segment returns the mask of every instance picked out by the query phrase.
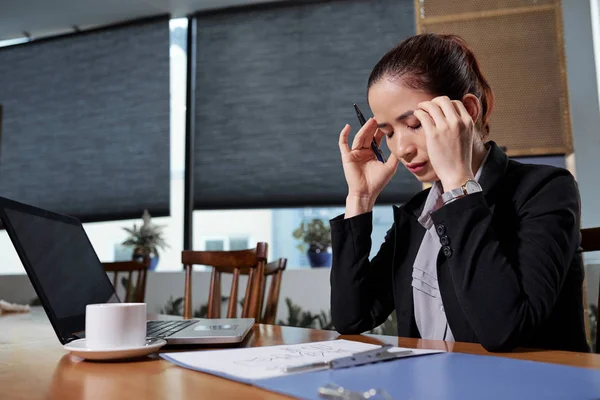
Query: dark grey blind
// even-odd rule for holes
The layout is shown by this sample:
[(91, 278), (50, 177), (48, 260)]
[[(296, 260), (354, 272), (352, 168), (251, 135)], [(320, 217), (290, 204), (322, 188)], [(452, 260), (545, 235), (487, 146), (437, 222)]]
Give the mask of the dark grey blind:
[[(196, 209), (268, 207), (284, 207), (344, 204), (347, 192), (338, 147), (338, 136), (345, 123), (349, 123), (355, 133), (359, 125), (351, 103), (358, 102), (367, 118), (370, 114), (366, 101), (366, 84), (371, 69), (384, 53), (405, 38), (415, 33), (414, 0), (348, 0), (338, 1), (283, 4), (198, 15), (194, 203)], [(378, 201), (389, 203), (404, 202), (422, 187), (411, 174), (401, 167)]]
[(150, 21), (39, 41), (0, 49), (0, 102), (3, 106), (4, 119), (0, 163), (0, 195), (51, 210), (76, 216), (85, 221), (107, 220), (137, 217), (147, 208), (153, 215), (168, 215), (170, 194), (169, 129), (169, 30), (168, 17)]

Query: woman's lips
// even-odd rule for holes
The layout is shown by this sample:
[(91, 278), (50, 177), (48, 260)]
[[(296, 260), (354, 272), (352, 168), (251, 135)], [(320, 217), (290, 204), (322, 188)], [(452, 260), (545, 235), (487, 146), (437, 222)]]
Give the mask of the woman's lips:
[(408, 164), (406, 165), (407, 169), (413, 173), (417, 173), (425, 168), (427, 162), (423, 162), (421, 163), (414, 163)]

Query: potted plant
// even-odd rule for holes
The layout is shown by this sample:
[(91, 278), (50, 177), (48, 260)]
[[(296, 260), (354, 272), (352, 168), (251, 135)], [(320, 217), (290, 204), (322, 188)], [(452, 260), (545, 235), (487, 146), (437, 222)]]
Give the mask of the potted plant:
[[(322, 267), (331, 266), (332, 255), (331, 252), (331, 231), (329, 226), (319, 219), (314, 219), (308, 223), (302, 222), (300, 227), (293, 232), (294, 238), (304, 241), (297, 246), (302, 252), (306, 251), (311, 267)], [(306, 249), (306, 245), (308, 245), (308, 249)]]
[(121, 244), (133, 248), (132, 259), (142, 259), (148, 257), (151, 261), (149, 270), (155, 270), (159, 260), (159, 253), (158, 249), (165, 249), (169, 247), (163, 237), (162, 229), (165, 227), (161, 225), (156, 225), (152, 223), (150, 213), (145, 209), (142, 218), (142, 225), (138, 228), (136, 224), (131, 228), (123, 228), (130, 236)]

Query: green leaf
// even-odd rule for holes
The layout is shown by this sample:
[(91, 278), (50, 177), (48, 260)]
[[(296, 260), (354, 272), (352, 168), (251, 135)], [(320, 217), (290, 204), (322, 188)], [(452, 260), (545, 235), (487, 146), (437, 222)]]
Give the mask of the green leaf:
[(331, 233), (330, 226), (320, 219), (314, 219), (308, 223), (302, 222), (299, 228), (296, 229), (293, 233), (293, 237), (319, 249), (324, 250), (331, 246)]
[(164, 238), (162, 230), (165, 228), (165, 225), (156, 225), (152, 223), (151, 216), (148, 210), (144, 210), (142, 217), (142, 224), (139, 228), (134, 224), (133, 228), (122, 228), (130, 235), (123, 243), (123, 245), (140, 248), (143, 253), (159, 255), (159, 249), (163, 250), (169, 247)]

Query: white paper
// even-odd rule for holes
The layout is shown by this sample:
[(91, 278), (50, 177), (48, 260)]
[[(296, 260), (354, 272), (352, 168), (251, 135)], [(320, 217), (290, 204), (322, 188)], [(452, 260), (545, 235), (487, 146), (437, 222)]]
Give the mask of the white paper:
[(30, 310), (30, 306), (28, 305), (24, 305), (13, 303), (8, 302), (0, 299), (0, 313), (5, 312), (29, 312)]
[[(226, 374), (241, 380), (254, 380), (284, 376), (291, 374), (284, 371), (284, 368), (299, 365), (323, 361), (330, 361), (337, 358), (346, 357), (358, 352), (367, 351), (381, 346), (346, 340), (342, 339), (293, 345), (281, 345), (277, 346), (205, 351), (195, 351), (163, 354), (169, 360), (189, 368), (219, 374)], [(408, 350), (413, 350), (412, 356), (443, 352), (438, 350), (411, 349), (394, 347), (387, 351), (394, 352)]]

